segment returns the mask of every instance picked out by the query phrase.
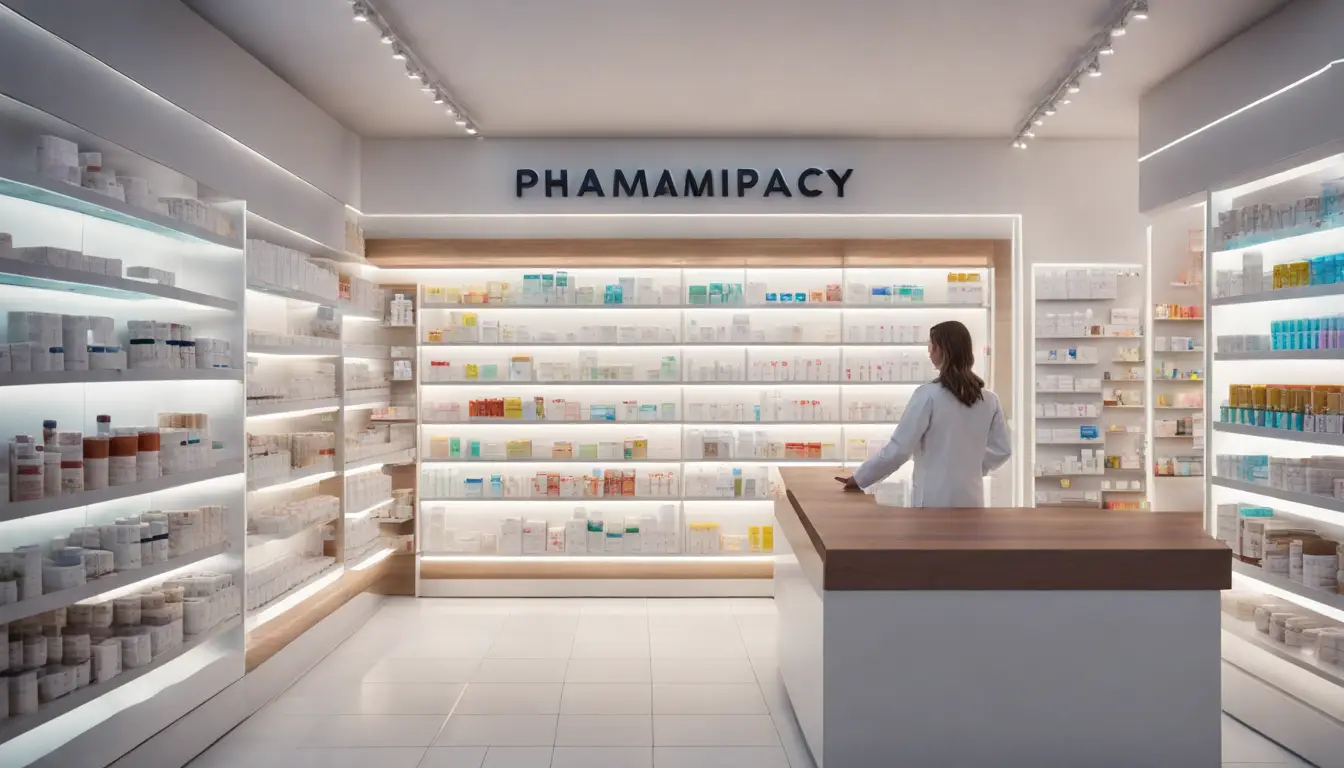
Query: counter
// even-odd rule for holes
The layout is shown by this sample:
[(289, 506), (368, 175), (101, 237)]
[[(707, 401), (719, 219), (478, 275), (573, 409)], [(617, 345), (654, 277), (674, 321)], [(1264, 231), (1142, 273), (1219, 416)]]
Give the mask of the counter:
[(1203, 532), (1200, 514), (1135, 512), (1064, 508), (904, 509), (880, 507), (867, 495), (843, 492), (833, 478), (840, 468), (781, 467), (787, 494), (775, 503), (776, 530), (788, 543), (775, 565), (775, 596), (780, 616), (780, 672), (792, 706), (818, 767), (1018, 765), (1046, 766), (1133, 765), (1219, 766), (1220, 762), (1219, 590), (1230, 588), (1230, 550)]

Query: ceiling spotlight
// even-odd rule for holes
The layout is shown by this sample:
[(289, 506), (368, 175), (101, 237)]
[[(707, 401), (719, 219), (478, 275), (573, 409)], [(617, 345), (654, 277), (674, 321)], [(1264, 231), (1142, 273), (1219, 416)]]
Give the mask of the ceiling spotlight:
[(1123, 36), (1127, 33), (1126, 24), (1127, 19), (1121, 18), (1112, 29), (1111, 34), (1116, 37)]
[(369, 22), (369, 8), (362, 2), (356, 2), (352, 4), (353, 16), (353, 20), (356, 22)]
[(389, 32), (384, 32), (380, 38), (380, 41), (384, 44), (391, 44), (395, 43), (395, 37)]
[(1056, 103), (1059, 105), (1067, 105), (1072, 103), (1072, 100), (1066, 96), (1059, 99)]
[(1087, 65), (1086, 72), (1089, 77), (1100, 77), (1102, 73), (1099, 61), (1095, 58)]
[(407, 77), (411, 79), (424, 80), (424, 74), (412, 68), (407, 68)]
[(433, 96), (433, 103), (438, 104), (443, 104), (445, 101), (445, 97), (441, 91), (435, 90)]
[(407, 59), (406, 53), (399, 45), (393, 44), (393, 50), (392, 57), (394, 60), (403, 61)]
[(1055, 105), (1051, 104), (1052, 105), (1047, 106), (1043, 111), (1046, 116), (1051, 116), (1055, 115), (1057, 111)]
[(1115, 52), (1111, 35), (1107, 35), (1106, 39), (1098, 50), (1099, 55), (1113, 55)]
[(465, 130), (468, 135), (476, 135), (478, 132), (477, 128), (471, 125), (467, 125)]
[(1040, 116), (1034, 118), (1032, 122), (1035, 126), (1044, 126), (1044, 121)]
[(457, 113), (452, 105), (448, 105), (445, 109), (447, 115), (451, 117), (456, 117)]
[(461, 127), (467, 126), (467, 121), (464, 117), (459, 114), (455, 120), (455, 124)]
[(1037, 135), (1031, 131), (1026, 131), (1021, 135), (1026, 138), (1033, 138)]
[(1016, 149), (1022, 150), (1027, 148), (1026, 142), (1020, 140), (1013, 142), (1012, 146)]
[(1078, 80), (1074, 79), (1067, 84), (1066, 89), (1067, 93), (1071, 94), (1075, 94), (1081, 91), (1081, 86)]
[(427, 93), (428, 95), (433, 96), (436, 90), (434, 86), (427, 81), (421, 86), (421, 90)]
[(1143, 21), (1149, 19), (1149, 5), (1148, 0), (1137, 0), (1133, 7), (1132, 14), (1132, 18), (1139, 21)]

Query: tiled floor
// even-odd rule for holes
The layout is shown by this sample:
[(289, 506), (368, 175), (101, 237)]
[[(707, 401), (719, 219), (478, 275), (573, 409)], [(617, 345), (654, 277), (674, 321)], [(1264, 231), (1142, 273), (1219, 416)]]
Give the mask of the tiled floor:
[[(297, 684), (190, 764), (195, 768), (360, 768), (814, 768), (776, 675), (776, 611), (771, 600), (465, 600), (396, 598)], [(1225, 766), (1300, 766), (1306, 764), (1224, 715), (1223, 742)]]

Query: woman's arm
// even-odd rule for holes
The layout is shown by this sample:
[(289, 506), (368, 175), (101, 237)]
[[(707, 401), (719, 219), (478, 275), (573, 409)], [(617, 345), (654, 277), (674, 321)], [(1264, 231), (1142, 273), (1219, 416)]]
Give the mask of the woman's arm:
[(867, 459), (854, 473), (853, 480), (857, 485), (865, 490), (898, 470), (912, 455), (930, 425), (932, 408), (932, 402), (927, 394), (917, 390), (905, 410), (891, 438), (878, 454)]
[(1006, 463), (1011, 456), (1011, 441), (1006, 425), (1006, 421), (997, 398), (995, 398), (995, 408), (990, 427), (982, 467), (982, 473), (986, 475), (996, 470)]

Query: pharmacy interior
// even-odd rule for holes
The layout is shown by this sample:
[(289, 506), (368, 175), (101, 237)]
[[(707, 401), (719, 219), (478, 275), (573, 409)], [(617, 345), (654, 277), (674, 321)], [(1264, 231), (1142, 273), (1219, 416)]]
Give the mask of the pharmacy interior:
[[(16, 67), (0, 67), (0, 454), (0, 629), (0, 765), (105, 765), (127, 754), (147, 764), (181, 764), (275, 697), (377, 610), (384, 597), (770, 597), (777, 558), (790, 556), (774, 517), (782, 466), (856, 466), (886, 441), (914, 388), (932, 375), (925, 347), (931, 325), (957, 319), (972, 331), (977, 371), (1000, 396), (1014, 439), (1014, 461), (985, 480), (991, 506), (1200, 513), (1236, 556), (1221, 623), (1224, 708), (1321, 766), (1344, 731), (1344, 600), (1337, 592), (1344, 492), (1337, 311), (1344, 276), (1341, 138), (1328, 133), (1344, 76), (1332, 72), (1246, 115), (1183, 139), (1220, 115), (1167, 121), (1152, 130), (1137, 167), (1129, 141), (1044, 142), (1021, 154), (996, 141), (362, 140), (308, 180), (288, 172), (6, 7), (0, 7), (0, 55), (45, 62), (132, 105), (133, 118), (43, 87)], [(1310, 125), (1289, 149), (1244, 150), (1258, 124), (1297, 116)], [(909, 498), (907, 467), (882, 489), (898, 505)], [(185, 715), (192, 733), (154, 738)]]

